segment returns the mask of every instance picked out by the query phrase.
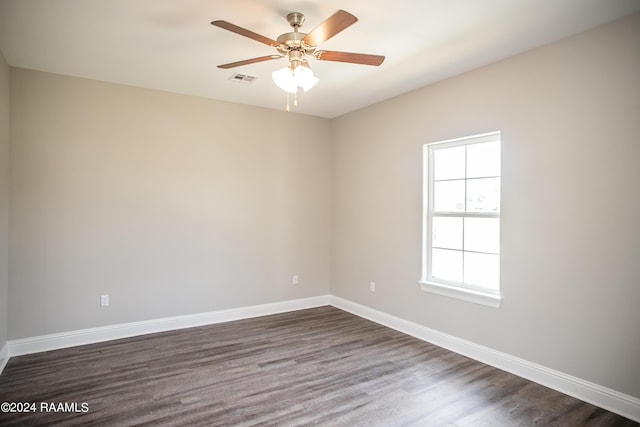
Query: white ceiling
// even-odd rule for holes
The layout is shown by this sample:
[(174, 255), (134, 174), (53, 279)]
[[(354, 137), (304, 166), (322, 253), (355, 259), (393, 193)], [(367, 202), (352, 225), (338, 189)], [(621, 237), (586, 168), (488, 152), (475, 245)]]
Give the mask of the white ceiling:
[[(277, 109), (284, 109), (286, 96), (271, 80), (271, 72), (286, 65), (285, 59), (248, 65), (229, 70), (218, 69), (216, 65), (276, 53), (274, 48), (210, 25), (210, 21), (221, 19), (274, 39), (291, 29), (285, 18), (290, 11), (305, 13), (306, 22), (300, 31), (307, 32), (341, 8), (357, 16), (359, 21), (322, 45), (321, 49), (386, 55), (386, 60), (380, 67), (311, 60), (311, 66), (320, 81), (312, 90), (299, 96), (299, 106), (291, 111), (323, 117), (332, 118), (394, 96), (640, 11), (640, 0), (322, 0), (0, 0), (0, 48), (9, 65)], [(234, 71), (258, 77), (251, 85), (228, 80)]]

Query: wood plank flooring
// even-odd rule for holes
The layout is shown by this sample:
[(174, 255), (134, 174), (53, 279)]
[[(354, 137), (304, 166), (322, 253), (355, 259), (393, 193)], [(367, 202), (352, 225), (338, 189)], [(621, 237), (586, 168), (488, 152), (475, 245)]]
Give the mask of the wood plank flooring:
[[(24, 414), (0, 413), (0, 425), (88, 425), (111, 426), (147, 425), (232, 426), (505, 426), (522, 425), (559, 426), (633, 426), (635, 422), (552, 390), (332, 307), (321, 307), (276, 315), (130, 338), (12, 358), (0, 378), (0, 402), (36, 402), (37, 412)], [(40, 402), (77, 404), (74, 412), (41, 412)]]

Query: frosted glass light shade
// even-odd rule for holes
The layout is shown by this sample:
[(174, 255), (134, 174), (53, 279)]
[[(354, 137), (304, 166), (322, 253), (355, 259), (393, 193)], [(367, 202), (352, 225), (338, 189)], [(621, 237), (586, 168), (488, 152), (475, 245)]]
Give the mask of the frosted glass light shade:
[(305, 92), (309, 90), (314, 87), (319, 80), (317, 77), (315, 77), (311, 69), (307, 67), (303, 66), (298, 66), (294, 71), (293, 77), (296, 85), (302, 87)]
[(289, 93), (293, 93), (297, 92), (297, 88), (300, 87), (306, 92), (312, 88), (318, 83), (319, 79), (315, 77), (311, 69), (306, 66), (298, 65), (293, 72), (290, 67), (285, 67), (272, 73), (272, 78), (278, 87)]
[(294, 80), (293, 73), (289, 67), (285, 67), (272, 73), (272, 78), (276, 85), (286, 92), (293, 93), (297, 92), (297, 86)]

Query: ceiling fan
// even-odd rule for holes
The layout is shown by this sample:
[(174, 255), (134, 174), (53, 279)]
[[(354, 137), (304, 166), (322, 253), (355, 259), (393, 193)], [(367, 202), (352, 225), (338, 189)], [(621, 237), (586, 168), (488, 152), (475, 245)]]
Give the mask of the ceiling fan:
[(296, 93), (299, 86), (305, 91), (313, 87), (318, 80), (311, 71), (306, 57), (310, 56), (318, 60), (378, 66), (384, 61), (385, 56), (358, 53), (317, 50), (317, 46), (328, 40), (359, 20), (355, 16), (343, 10), (338, 11), (307, 34), (298, 31), (306, 19), (302, 13), (296, 12), (289, 13), (286, 18), (294, 31), (279, 35), (275, 40), (264, 36), (222, 20), (211, 21), (211, 24), (275, 48), (279, 54), (268, 55), (220, 65), (217, 67), (227, 69), (249, 64), (278, 59), (287, 56), (290, 66), (274, 72), (272, 76), (277, 85), (289, 93)]

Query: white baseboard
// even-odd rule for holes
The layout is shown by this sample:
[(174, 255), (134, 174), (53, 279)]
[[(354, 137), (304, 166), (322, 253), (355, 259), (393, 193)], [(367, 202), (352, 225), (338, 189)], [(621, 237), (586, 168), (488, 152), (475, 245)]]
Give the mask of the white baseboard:
[(353, 302), (336, 296), (330, 296), (330, 304), (335, 307), (439, 346), (535, 382), (636, 421), (640, 423), (640, 399), (526, 360), (423, 326)]
[(619, 414), (640, 423), (640, 399), (543, 366), (427, 327), (332, 295), (325, 295), (316, 297), (180, 316), (93, 328), (8, 341), (0, 350), (0, 374), (7, 363), (9, 357), (148, 334), (268, 315), (328, 305), (335, 307), (439, 346), (538, 383)]
[(4, 344), (0, 350), (0, 374), (1, 374), (5, 367), (8, 361), (10, 356), (9, 353), (9, 346), (8, 342)]
[(329, 305), (329, 295), (314, 297), (209, 312), (178, 316), (85, 329), (8, 341), (8, 353), (10, 357), (112, 340), (148, 334), (244, 319), (322, 306)]

